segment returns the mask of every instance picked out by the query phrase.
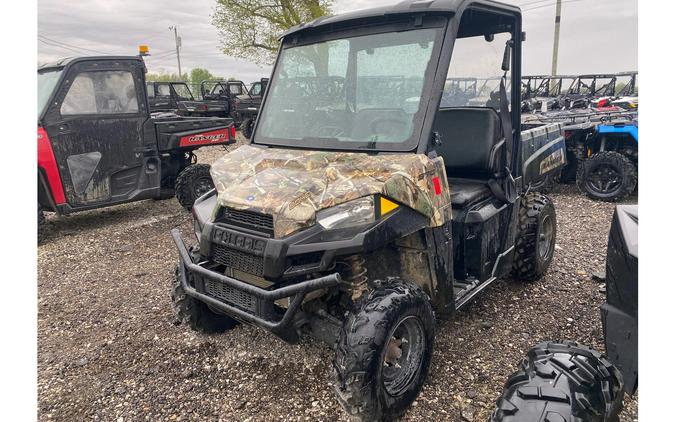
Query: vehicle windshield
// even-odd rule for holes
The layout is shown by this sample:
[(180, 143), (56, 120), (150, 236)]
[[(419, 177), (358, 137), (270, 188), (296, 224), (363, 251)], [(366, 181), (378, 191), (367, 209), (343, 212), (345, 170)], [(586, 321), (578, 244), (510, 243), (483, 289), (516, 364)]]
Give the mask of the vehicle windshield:
[(63, 69), (49, 69), (42, 71), (38, 71), (38, 92), (37, 111), (39, 117), (41, 115), (57, 83)]
[(176, 93), (181, 100), (193, 100), (193, 97), (189, 89), (186, 84), (182, 83), (176, 83), (178, 84), (173, 84), (173, 87)]
[(270, 84), (264, 109), (259, 119), (255, 142), (267, 144), (338, 149), (371, 149), (410, 150), (413, 132), (422, 121), (416, 115), (425, 111), (420, 101), (426, 81), (432, 79), (426, 73), (433, 70), (430, 64), (434, 47), (443, 31), (439, 28), (425, 28), (398, 32), (388, 32), (333, 40), (283, 48)]

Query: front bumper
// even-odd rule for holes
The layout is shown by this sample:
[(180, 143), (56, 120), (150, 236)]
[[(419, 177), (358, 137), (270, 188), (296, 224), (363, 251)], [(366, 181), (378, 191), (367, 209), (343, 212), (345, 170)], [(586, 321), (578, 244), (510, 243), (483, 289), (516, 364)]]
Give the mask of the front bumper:
[[(286, 341), (293, 342), (297, 341), (297, 334), (293, 322), (301, 304), (308, 293), (322, 289), (334, 287), (342, 281), (338, 272), (329, 275), (304, 281), (272, 290), (267, 290), (224, 275), (206, 268), (199, 264), (194, 262), (184, 243), (178, 230), (174, 228), (171, 233), (178, 249), (180, 262), (179, 271), (182, 286), (186, 294), (206, 304), (217, 311), (224, 313), (238, 320), (252, 324), (268, 330)], [(232, 303), (205, 294), (204, 284), (207, 280), (222, 284), (238, 293), (252, 297), (257, 301), (270, 306), (277, 300), (289, 298), (289, 306), (279, 319), (257, 312), (243, 309)]]

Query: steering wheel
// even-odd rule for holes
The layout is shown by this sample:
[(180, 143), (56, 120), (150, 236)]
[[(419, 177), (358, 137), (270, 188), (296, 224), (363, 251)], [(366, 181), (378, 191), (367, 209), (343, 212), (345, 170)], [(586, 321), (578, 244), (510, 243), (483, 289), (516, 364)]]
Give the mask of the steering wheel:
[[(405, 126), (407, 122), (399, 119), (388, 117), (379, 117), (381, 118), (376, 118), (371, 121), (369, 125), (369, 129), (373, 135), (379, 134), (384, 132), (378, 130), (379, 124), (384, 124), (391, 129), (391, 125)], [(388, 131), (384, 131), (385, 134), (388, 134), (392, 132), (392, 130)]]
[(319, 128), (317, 132), (318, 136), (323, 137), (334, 137), (336, 138), (340, 136), (345, 136), (346, 134), (342, 128), (335, 126), (323, 126)]

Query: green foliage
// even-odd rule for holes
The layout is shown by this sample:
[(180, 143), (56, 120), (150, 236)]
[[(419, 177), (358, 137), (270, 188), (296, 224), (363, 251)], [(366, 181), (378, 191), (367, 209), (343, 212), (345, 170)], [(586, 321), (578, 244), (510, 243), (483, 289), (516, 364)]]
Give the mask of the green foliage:
[(204, 80), (208, 80), (219, 79), (206, 69), (202, 68), (195, 68), (190, 71), (190, 77), (189, 79), (192, 85), (197, 86)]
[(167, 82), (182, 81), (182, 78), (178, 74), (172, 73), (146, 73), (146, 80), (148, 81)]
[(329, 14), (333, 0), (216, 0), (216, 5), (212, 20), (212, 24), (218, 29), (223, 53), (227, 55), (253, 61), (259, 64), (270, 64), (274, 61), (276, 52), (279, 46), (278, 37), (286, 30), (294, 26), (314, 19)]

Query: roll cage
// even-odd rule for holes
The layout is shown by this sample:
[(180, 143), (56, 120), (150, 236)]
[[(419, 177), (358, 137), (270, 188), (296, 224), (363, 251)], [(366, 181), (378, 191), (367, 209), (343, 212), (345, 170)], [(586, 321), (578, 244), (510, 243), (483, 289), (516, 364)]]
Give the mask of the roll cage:
[[(410, 30), (428, 25), (437, 25), (442, 21), (442, 42), (435, 44), (426, 74), (418, 113), (415, 117), (416, 127), (410, 138), (411, 142), (406, 144), (407, 151), (431, 155), (438, 140), (434, 135), (434, 122), (439, 112), (441, 99), (446, 83), (455, 40), (459, 38), (478, 36), (502, 33), (511, 33), (509, 61), (510, 80), (507, 80), (506, 86), (519, 86), (521, 75), (521, 44), (523, 40), (521, 11), (518, 7), (489, 0), (440, 0), (422, 3), (414, 0), (407, 0), (391, 6), (370, 9), (321, 18), (292, 28), (281, 36), (281, 47), (269, 83), (271, 91), (278, 76), (279, 57), (284, 49), (306, 43), (326, 41), (368, 34)], [(514, 177), (522, 171), (519, 159), (520, 107), (511, 107), (510, 120), (512, 129), (511, 140), (511, 159), (509, 166)], [(509, 89), (508, 95), (510, 104), (520, 104), (521, 94), (520, 89)], [(359, 147), (358, 152), (392, 152), (392, 149)], [(276, 146), (264, 141), (256, 140), (256, 128), (251, 139), (252, 144)], [(315, 146), (283, 145), (287, 147), (305, 149), (322, 149)], [(266, 95), (261, 106), (261, 117), (270, 97)], [(387, 16), (386, 23), (382, 24), (382, 15)], [(466, 15), (471, 19), (463, 19)]]

